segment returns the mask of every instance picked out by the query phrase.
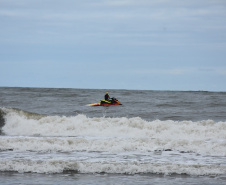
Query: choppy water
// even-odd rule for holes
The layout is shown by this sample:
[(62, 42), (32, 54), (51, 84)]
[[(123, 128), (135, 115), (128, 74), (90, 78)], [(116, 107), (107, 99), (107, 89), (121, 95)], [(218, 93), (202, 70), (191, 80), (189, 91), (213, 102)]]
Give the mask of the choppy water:
[[(226, 175), (226, 92), (192, 92), (158, 91), (112, 90), (107, 90), (109, 94), (117, 98), (123, 105), (119, 106), (99, 107), (87, 107), (86, 104), (99, 102), (103, 97), (106, 90), (82, 89), (55, 89), (33, 88), (2, 88), (0, 90), (0, 126), (1, 130), (0, 143), (0, 165), (1, 177), (12, 184), (8, 177), (12, 175), (24, 179), (20, 176), (52, 179), (50, 174), (56, 178), (62, 179), (66, 173), (67, 178), (75, 182), (86, 184), (88, 179), (105, 179), (108, 183), (110, 178), (113, 184), (119, 184), (125, 180), (137, 179), (142, 185), (151, 182), (162, 184), (166, 181), (176, 184), (187, 183), (185, 179), (189, 178), (195, 183), (198, 179), (206, 184), (213, 182), (217, 184), (225, 184)], [(34, 175), (25, 175), (29, 172)]]

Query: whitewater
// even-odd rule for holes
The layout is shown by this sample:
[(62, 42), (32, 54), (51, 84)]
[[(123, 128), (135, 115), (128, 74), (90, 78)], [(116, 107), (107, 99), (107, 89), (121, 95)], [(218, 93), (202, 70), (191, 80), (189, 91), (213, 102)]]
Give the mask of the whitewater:
[(112, 90), (112, 94), (122, 102), (123, 106), (101, 107), (85, 107), (87, 103), (99, 102), (106, 90), (62, 89), (20, 88), (0, 88), (1, 101), (0, 110), (0, 171), (6, 179), (5, 173), (34, 174), (75, 174), (73, 175), (84, 174), (87, 180), (90, 174), (100, 174), (115, 175), (130, 178), (137, 176), (142, 179), (155, 175), (163, 175), (169, 177), (176, 175), (184, 175), (198, 178), (203, 177), (207, 178), (206, 182), (211, 182), (209, 178), (214, 179), (217, 184), (224, 184), (226, 177), (226, 108), (226, 93), (219, 92), (175, 92)]

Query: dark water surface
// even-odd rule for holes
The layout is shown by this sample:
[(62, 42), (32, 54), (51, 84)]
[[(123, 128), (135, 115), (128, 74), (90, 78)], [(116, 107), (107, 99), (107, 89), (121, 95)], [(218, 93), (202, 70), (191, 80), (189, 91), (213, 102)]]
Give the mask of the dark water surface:
[[(188, 92), (168, 91), (155, 91), (121, 90), (106, 90), (84, 89), (64, 89), (42, 88), (0, 88), (0, 97), (1, 107), (7, 107), (16, 108), (41, 114), (52, 115), (59, 115), (72, 116), (78, 114), (84, 114), (90, 117), (100, 117), (104, 116), (109, 117), (139, 117), (146, 120), (180, 120), (178, 121), (186, 120), (197, 121), (210, 119), (216, 121), (226, 121), (226, 92), (206, 92), (200, 91), (196, 92), (192, 91)], [(103, 99), (106, 91), (109, 91), (110, 96), (115, 97), (124, 105), (122, 106), (113, 106), (105, 108), (101, 107), (85, 107), (86, 104), (99, 102), (99, 100)]]
[(151, 185), (149, 184), (158, 185), (162, 184), (173, 185), (177, 184), (194, 185), (225, 185), (226, 176), (216, 177), (189, 177), (185, 175), (170, 175), (172, 176), (156, 175), (151, 174), (149, 175), (120, 175), (98, 174), (45, 174), (47, 175), (39, 174), (29, 174), (7, 173), (0, 173), (0, 184), (9, 185), (17, 184), (32, 185), (42, 184), (49, 185), (63, 185), (61, 184), (68, 185), (123, 185), (127, 184), (132, 185), (137, 185), (141, 184), (144, 185)]

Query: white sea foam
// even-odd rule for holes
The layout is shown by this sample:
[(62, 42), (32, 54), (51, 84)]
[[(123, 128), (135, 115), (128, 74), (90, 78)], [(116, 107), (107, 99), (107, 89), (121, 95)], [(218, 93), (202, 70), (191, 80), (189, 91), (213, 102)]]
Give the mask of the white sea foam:
[(74, 171), (82, 173), (124, 173), (128, 174), (145, 173), (152, 173), (171, 174), (175, 173), (176, 174), (201, 175), (215, 175), (226, 174), (226, 165), (205, 165), (175, 164), (169, 163), (164, 164), (148, 163), (134, 162), (116, 163), (118, 162), (111, 163), (89, 162), (62, 161), (62, 160), (37, 161), (27, 160), (28, 161), (20, 160), (6, 161), (0, 160), (0, 171), (16, 171), (21, 173), (25, 172), (46, 173), (61, 173), (64, 171)]
[(138, 117), (132, 118), (89, 118), (84, 115), (79, 115), (70, 117), (62, 116), (44, 116), (13, 109), (5, 109), (5, 125), (1, 128), (5, 135), (0, 137), (0, 148), (1, 152), (0, 167), (0, 171), (34, 172), (39, 173), (61, 173), (64, 171), (70, 170), (82, 173), (125, 173), (129, 174), (144, 173), (150, 173), (202, 175), (211, 175), (226, 174), (226, 165), (225, 161), (226, 151), (226, 122), (215, 122), (210, 120), (206, 120), (194, 122), (190, 121), (162, 121), (158, 120), (152, 121), (145, 121)]
[(50, 151), (63, 151), (67, 152), (76, 151), (90, 151), (88, 152), (96, 151), (103, 152), (107, 151), (115, 153), (120, 152), (150, 152), (157, 151), (172, 150), (182, 152), (193, 152), (198, 154), (207, 155), (222, 156), (226, 156), (225, 147), (226, 141), (206, 141), (195, 140), (191, 141), (187, 140), (177, 140), (175, 137), (170, 140), (165, 139), (137, 138), (91, 138), (93, 139), (85, 138), (79, 138), (67, 137), (69, 138), (49, 137), (3, 137), (0, 141), (0, 146), (1, 150), (33, 151), (43, 152)]
[[(145, 152), (157, 150), (167, 150), (167, 149), (184, 152), (192, 152), (204, 155), (226, 156), (226, 136), (225, 132), (226, 128), (226, 122), (216, 122), (208, 120), (194, 122), (190, 121), (163, 121), (157, 120), (148, 122), (138, 117), (132, 118), (89, 118), (84, 115), (79, 115), (71, 117), (49, 116), (33, 117), (17, 111), (8, 110), (8, 111), (5, 117), (6, 122), (5, 125), (2, 129), (5, 134), (9, 136), (25, 136), (23, 137), (5, 137), (0, 140), (0, 146), (2, 150), (8, 149), (19, 150), (46, 151), (69, 151), (76, 150), (121, 152), (126, 151), (141, 151)], [(35, 136), (43, 136), (41, 137), (33, 137)]]

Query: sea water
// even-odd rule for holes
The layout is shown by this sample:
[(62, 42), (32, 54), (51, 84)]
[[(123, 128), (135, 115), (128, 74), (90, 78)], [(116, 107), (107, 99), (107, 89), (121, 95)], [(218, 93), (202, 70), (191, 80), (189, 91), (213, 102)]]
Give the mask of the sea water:
[[(70, 89), (29, 88), (8, 88), (0, 87), (0, 184), (226, 184), (226, 92), (208, 92), (200, 91), (196, 92), (160, 91), (120, 90)], [(89, 107), (84, 105), (99, 102), (104, 96), (107, 90), (110, 96), (117, 98), (123, 105), (103, 107)]]

